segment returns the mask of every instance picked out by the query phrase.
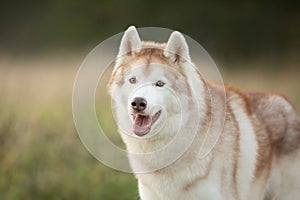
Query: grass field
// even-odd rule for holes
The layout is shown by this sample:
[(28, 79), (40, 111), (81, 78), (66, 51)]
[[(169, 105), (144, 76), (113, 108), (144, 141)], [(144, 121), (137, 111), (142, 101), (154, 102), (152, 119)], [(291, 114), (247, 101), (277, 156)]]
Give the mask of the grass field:
[[(139, 199), (136, 187), (136, 182), (133, 175), (116, 171), (105, 166), (91, 156), (83, 146), (76, 132), (72, 116), (72, 89), (77, 70), (84, 56), (67, 56), (61, 57), (54, 56), (26, 59), (18, 59), (11, 57), (1, 57), (0, 62), (0, 199), (107, 199), (111, 200), (132, 199)], [(300, 81), (299, 76), (300, 68), (288, 63), (285, 68), (274, 70), (265, 70), (262, 63), (255, 64), (255, 68), (248, 67), (245, 69), (236, 67), (232, 70), (221, 69), (224, 80), (230, 84), (240, 88), (263, 91), (268, 90), (277, 91), (289, 97), (294, 104), (298, 111), (300, 111)], [(108, 117), (100, 115), (98, 119), (102, 119), (106, 127), (111, 127), (109, 120), (104, 120)], [(114, 139), (115, 136), (108, 136)], [(113, 134), (117, 134), (112, 130)]]

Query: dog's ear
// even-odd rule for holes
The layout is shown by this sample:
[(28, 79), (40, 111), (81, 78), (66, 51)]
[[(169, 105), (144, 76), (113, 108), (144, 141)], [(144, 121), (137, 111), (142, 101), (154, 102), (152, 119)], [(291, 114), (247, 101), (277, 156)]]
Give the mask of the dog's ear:
[(181, 62), (190, 61), (189, 48), (185, 39), (183, 35), (179, 32), (178, 31), (174, 31), (171, 35), (167, 43), (166, 47), (164, 51), (165, 56), (170, 58), (173, 62), (177, 63)]
[(134, 26), (130, 26), (125, 32), (121, 40), (120, 46), (119, 49), (118, 57), (121, 56), (128, 55), (128, 56), (132, 55), (132, 52), (140, 50), (142, 46), (142, 43), (139, 36), (137, 31), (135, 27)]

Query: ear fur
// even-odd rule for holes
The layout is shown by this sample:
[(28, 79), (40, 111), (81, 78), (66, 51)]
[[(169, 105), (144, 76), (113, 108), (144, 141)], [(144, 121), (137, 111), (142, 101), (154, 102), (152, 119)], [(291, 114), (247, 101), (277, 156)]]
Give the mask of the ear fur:
[(167, 43), (164, 53), (166, 57), (170, 57), (170, 59), (176, 63), (176, 62), (180, 63), (179, 62), (191, 61), (190, 60), (189, 48), (184, 37), (180, 32), (176, 31), (174, 31), (171, 35)]
[(137, 51), (141, 49), (142, 45), (142, 43), (140, 39), (139, 35), (135, 27), (134, 26), (130, 26), (125, 32), (121, 40), (121, 41), (119, 49), (118, 57), (120, 56), (129, 55), (129, 56), (131, 55), (133, 51)]

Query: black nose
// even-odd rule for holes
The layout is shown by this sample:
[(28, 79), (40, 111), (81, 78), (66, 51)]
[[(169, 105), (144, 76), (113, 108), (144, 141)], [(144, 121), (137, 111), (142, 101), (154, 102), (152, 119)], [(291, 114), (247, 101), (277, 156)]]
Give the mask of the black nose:
[(135, 97), (131, 103), (132, 109), (136, 111), (141, 111), (145, 110), (147, 106), (147, 102), (144, 98), (136, 97), (136, 99)]

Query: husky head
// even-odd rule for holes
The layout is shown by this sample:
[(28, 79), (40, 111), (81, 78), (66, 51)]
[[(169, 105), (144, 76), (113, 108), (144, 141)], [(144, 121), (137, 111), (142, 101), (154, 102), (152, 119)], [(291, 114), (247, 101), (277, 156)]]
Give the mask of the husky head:
[[(193, 103), (191, 84), (192, 80), (188, 80), (186, 76), (196, 76), (199, 82), (199, 75), (191, 65), (188, 46), (182, 34), (176, 31), (172, 33), (167, 43), (163, 44), (151, 42), (142, 42), (135, 27), (131, 26), (126, 30), (120, 43), (119, 52), (111, 78), (109, 85), (109, 91), (113, 101), (113, 110), (118, 124), (119, 132), (135, 137), (144, 138), (157, 135), (162, 136), (167, 133), (176, 133), (188, 118), (188, 114), (194, 108), (191, 106)], [(199, 91), (202, 89), (198, 87)]]

